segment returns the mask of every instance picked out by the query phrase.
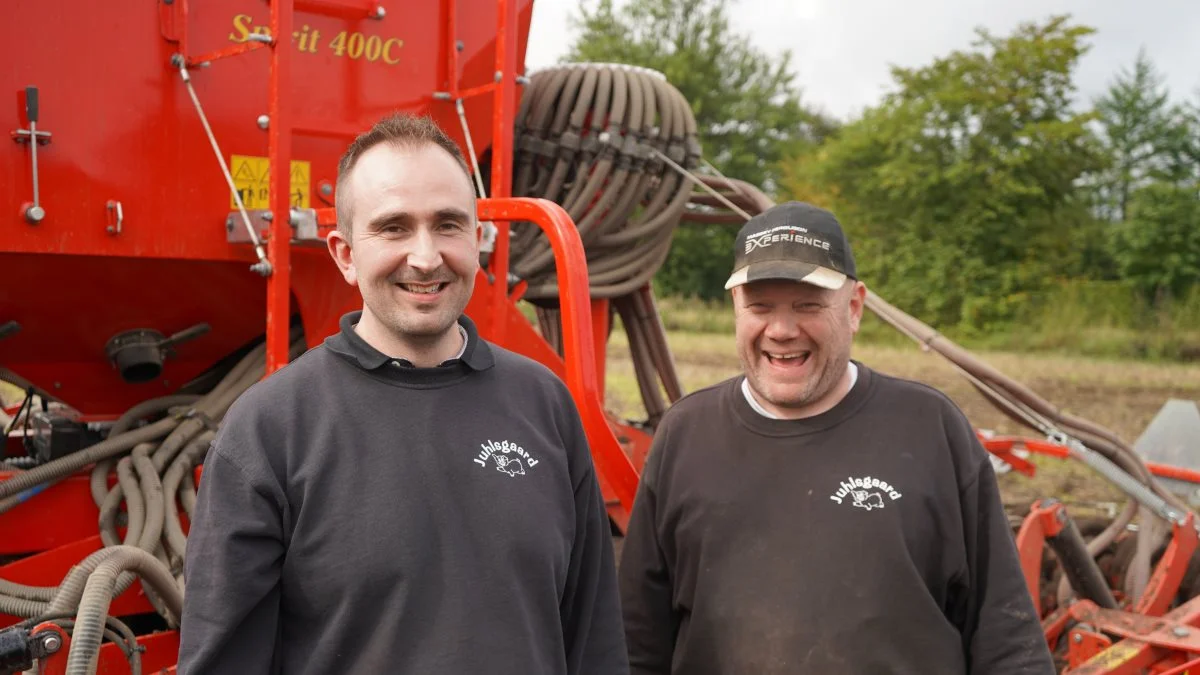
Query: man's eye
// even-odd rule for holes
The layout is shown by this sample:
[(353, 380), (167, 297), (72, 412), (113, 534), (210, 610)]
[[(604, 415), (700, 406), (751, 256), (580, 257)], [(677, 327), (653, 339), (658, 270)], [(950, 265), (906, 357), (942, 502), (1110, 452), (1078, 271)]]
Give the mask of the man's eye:
[(461, 229), (461, 224), (456, 222), (448, 222), (450, 221), (440, 224), (439, 228), (444, 231), (453, 231)]

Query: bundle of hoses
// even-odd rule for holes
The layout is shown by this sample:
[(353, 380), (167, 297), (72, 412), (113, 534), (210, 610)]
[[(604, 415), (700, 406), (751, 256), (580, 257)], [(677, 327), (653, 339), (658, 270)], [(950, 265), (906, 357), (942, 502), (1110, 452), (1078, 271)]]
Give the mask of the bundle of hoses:
[[(659, 74), (645, 69), (609, 64), (572, 64), (535, 73), (525, 88), (516, 120), (513, 195), (544, 198), (562, 205), (575, 222), (586, 253), (591, 297), (610, 300), (629, 336), (639, 385), (652, 426), (666, 409), (656, 375), (671, 402), (683, 395), (648, 284), (668, 255), (673, 233), (684, 214), (691, 191), (690, 181), (669, 166), (694, 167), (700, 156), (695, 120), (686, 99)], [(546, 340), (561, 351), (556, 272), (550, 244), (535, 224), (514, 223), (511, 242), (511, 271), (528, 285), (523, 297), (538, 306), (539, 325)]]
[[(695, 166), (700, 156), (695, 120), (686, 99), (660, 75), (647, 70), (618, 65), (572, 64), (535, 73), (526, 86), (516, 119), (513, 194), (519, 196), (544, 198), (561, 204), (576, 224), (587, 255), (589, 280), (593, 298), (619, 298), (647, 284), (666, 258), (674, 230), (684, 212), (690, 193), (690, 181), (670, 168), (662, 156), (684, 167)], [(535, 224), (514, 224), (511, 243), (511, 271), (529, 284), (524, 297), (534, 302), (558, 298), (553, 255), (548, 241)]]
[[(1189, 507), (1153, 477), (1142, 459), (1131, 446), (1106, 427), (1062, 411), (1027, 387), (980, 360), (924, 323), (893, 306), (873, 292), (867, 292), (866, 307), (883, 320), (921, 345), (945, 358), (955, 366), (988, 401), (1013, 420), (1040, 433), (1060, 432), (1106, 459), (1135, 481), (1123, 481), (1132, 493), (1144, 486), (1144, 493), (1162, 500), (1179, 514), (1188, 513)], [(1125, 571), (1123, 591), (1134, 601), (1141, 597), (1150, 578), (1153, 556), (1161, 546), (1168, 531), (1148, 508), (1142, 507), (1135, 552)], [(742, 182), (705, 177), (705, 182), (719, 191), (732, 203), (752, 216), (770, 207), (773, 203), (754, 187)], [(1139, 511), (1139, 502), (1131, 498), (1117, 517), (1101, 532), (1088, 542), (1087, 548), (1093, 557), (1105, 551), (1127, 528)], [(726, 208), (715, 198), (705, 196), (693, 200), (704, 210), (689, 213), (687, 218), (705, 222), (742, 223), (745, 218)], [(1058, 588), (1060, 605), (1068, 599), (1073, 591), (1064, 575)]]
[[(123, 645), (135, 674), (141, 667), (129, 628), (107, 615), (110, 601), (128, 589), (139, 576), (148, 599), (169, 626), (177, 628), (181, 610), (186, 539), (181, 526), (178, 503), (190, 517), (196, 500), (193, 471), (203, 460), (218, 425), (234, 400), (265, 375), (265, 345), (259, 345), (239, 360), (205, 395), (169, 395), (134, 405), (113, 424), (104, 440), (80, 451), (17, 474), (0, 484), (0, 513), (23, 501), (28, 495), (92, 465), (91, 492), (100, 512), (98, 525), (104, 548), (73, 567), (58, 587), (35, 587), (0, 579), (0, 613), (29, 618), (25, 625), (74, 617), (67, 672), (73, 674), (95, 673), (95, 660), (104, 635)], [(306, 348), (302, 338), (293, 337), (289, 357), (294, 358)], [(125, 517), (125, 535), (118, 534), (118, 519)], [(110, 489), (108, 480), (115, 467), (116, 482)]]

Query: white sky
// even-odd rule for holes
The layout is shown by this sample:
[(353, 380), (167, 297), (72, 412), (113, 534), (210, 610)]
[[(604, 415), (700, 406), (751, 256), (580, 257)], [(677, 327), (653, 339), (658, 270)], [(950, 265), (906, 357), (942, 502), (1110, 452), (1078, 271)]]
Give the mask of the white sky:
[[(981, 25), (997, 35), (1009, 34), (1021, 21), (1041, 21), (1054, 14), (1070, 14), (1074, 22), (1098, 29), (1089, 39), (1092, 48), (1079, 63), (1075, 80), (1081, 97), (1089, 100), (1101, 94), (1119, 69), (1131, 65), (1142, 46), (1163, 76), (1174, 100), (1200, 101), (1200, 0), (732, 0), (732, 22), (735, 30), (748, 36), (759, 50), (775, 55), (789, 48), (804, 102), (843, 119), (878, 101), (891, 82), (889, 66), (919, 67), (953, 50), (967, 48), (974, 37), (973, 28)], [(527, 59), (528, 70), (549, 66), (564, 56), (574, 36), (567, 20), (578, 7), (578, 0), (535, 0)]]

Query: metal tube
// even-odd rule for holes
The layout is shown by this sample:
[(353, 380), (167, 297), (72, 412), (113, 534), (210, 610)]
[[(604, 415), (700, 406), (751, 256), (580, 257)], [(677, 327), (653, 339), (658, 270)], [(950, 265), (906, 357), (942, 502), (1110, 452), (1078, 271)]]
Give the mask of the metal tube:
[(1123, 470), (1110, 460), (1077, 440), (1060, 432), (1051, 435), (1051, 440), (1067, 447), (1073, 457), (1085, 463), (1114, 483), (1122, 490), (1160, 517), (1170, 522), (1180, 525), (1185, 524), (1185, 514), (1176, 509), (1142, 483)]
[(252, 225), (241, 197), (237, 190), (218, 144), (194, 89), (186, 64), (181, 63), (179, 70), (206, 134), (243, 221), (249, 237), (253, 245), (260, 265), (264, 265), (265, 275), (270, 273), (270, 267), (258, 236)]

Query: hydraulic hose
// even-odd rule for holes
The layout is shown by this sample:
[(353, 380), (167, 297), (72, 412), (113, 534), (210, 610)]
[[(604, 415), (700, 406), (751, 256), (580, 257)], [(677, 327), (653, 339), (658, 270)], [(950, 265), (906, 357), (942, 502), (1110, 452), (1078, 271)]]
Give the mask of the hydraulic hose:
[(1081, 596), (1094, 602), (1103, 609), (1116, 609), (1118, 605), (1099, 567), (1087, 547), (1077, 526), (1071, 518), (1066, 517), (1061, 530), (1058, 534), (1047, 539), (1047, 543), (1057, 556), (1063, 568), (1064, 576)]
[[(29, 490), (62, 480), (88, 465), (103, 461), (106, 466), (91, 475), (92, 498), (101, 497), (98, 524), (105, 547), (71, 569), (58, 587), (32, 587), (0, 579), (0, 612), (28, 618), (75, 612), (88, 576), (118, 547), (139, 547), (150, 557), (159, 556), (162, 568), (168, 569), (163, 539), (172, 540), (172, 532), (182, 533), (182, 528), (167, 525), (168, 514), (179, 524), (174, 502), (177, 492), (189, 513), (195, 502), (194, 486), (189, 470), (170, 493), (164, 493), (161, 471), (178, 460), (190, 468), (203, 460), (204, 452), (217, 424), (237, 397), (262, 378), (265, 371), (265, 347), (261, 344), (238, 361), (206, 395), (169, 395), (141, 403), (128, 410), (110, 429), (109, 437), (93, 446), (22, 473), (0, 483), (0, 511), (24, 499)], [(160, 614), (172, 622), (169, 603), (152, 587), (145, 592)], [(138, 420), (181, 406), (191, 406), (186, 410), (136, 429), (129, 428)], [(307, 348), (302, 337), (294, 330), (289, 351), (289, 360), (298, 356)], [(112, 593), (119, 595), (137, 579), (134, 574), (123, 574), (116, 579)], [(117, 525), (121, 503), (126, 505), (128, 524), (123, 542), (118, 540)], [(107, 490), (108, 473), (115, 464), (118, 484)]]
[[(174, 407), (192, 405), (202, 397), (196, 395), (169, 395), (145, 401), (134, 406), (124, 413), (109, 429), (109, 436), (118, 436), (128, 430), (134, 423), (146, 417), (164, 412)], [(115, 463), (110, 458), (97, 463), (91, 475), (91, 493), (98, 507), (102, 504), (108, 493), (107, 477)]]
[[(689, 168), (698, 165), (700, 153), (696, 123), (688, 102), (658, 72), (612, 64), (572, 64), (534, 73), (524, 90), (515, 125), (514, 195), (545, 198), (559, 203), (575, 222), (586, 253), (591, 297), (610, 300), (629, 336), (639, 386), (652, 426), (666, 409), (656, 378), (660, 378), (670, 403), (683, 395), (658, 317), (647, 316), (640, 295), (649, 293), (649, 282), (668, 257), (673, 234), (687, 208), (692, 191), (688, 180), (674, 172), (659, 154)], [(557, 304), (559, 290), (552, 250), (540, 229), (528, 223), (513, 223), (510, 258), (512, 274), (528, 283), (523, 297), (535, 304), (542, 336), (561, 353), (561, 334)]]
[(185, 476), (189, 474), (194, 466), (202, 460), (215, 433), (211, 431), (206, 431), (191, 442), (175, 460), (167, 471), (163, 478), (163, 493), (169, 497), (165, 500), (166, 513), (164, 539), (167, 551), (181, 560), (185, 559), (186, 547), (186, 537), (181, 526), (174, 496), (179, 491)]
[[(661, 150), (686, 166), (695, 166), (700, 158), (695, 120), (684, 97), (660, 75), (647, 70), (613, 65), (573, 64), (534, 73), (525, 89), (517, 128), (514, 194), (549, 199), (560, 203), (576, 223), (587, 254), (592, 297), (608, 299), (626, 295), (647, 284), (665, 259), (672, 233), (683, 215), (690, 192), (689, 184), (652, 156), (651, 148)], [(513, 224), (512, 271), (529, 284), (524, 297), (553, 308), (558, 295), (553, 256), (547, 241), (537, 228), (524, 222)]]
[(95, 673), (94, 660), (100, 646), (107, 617), (118, 575), (127, 572), (134, 572), (142, 578), (144, 585), (162, 598), (170, 615), (176, 626), (182, 610), (182, 596), (170, 572), (152, 555), (138, 548), (123, 546), (111, 547), (112, 554), (102, 562), (88, 578), (80, 602), (66, 668), (67, 675), (91, 675)]

